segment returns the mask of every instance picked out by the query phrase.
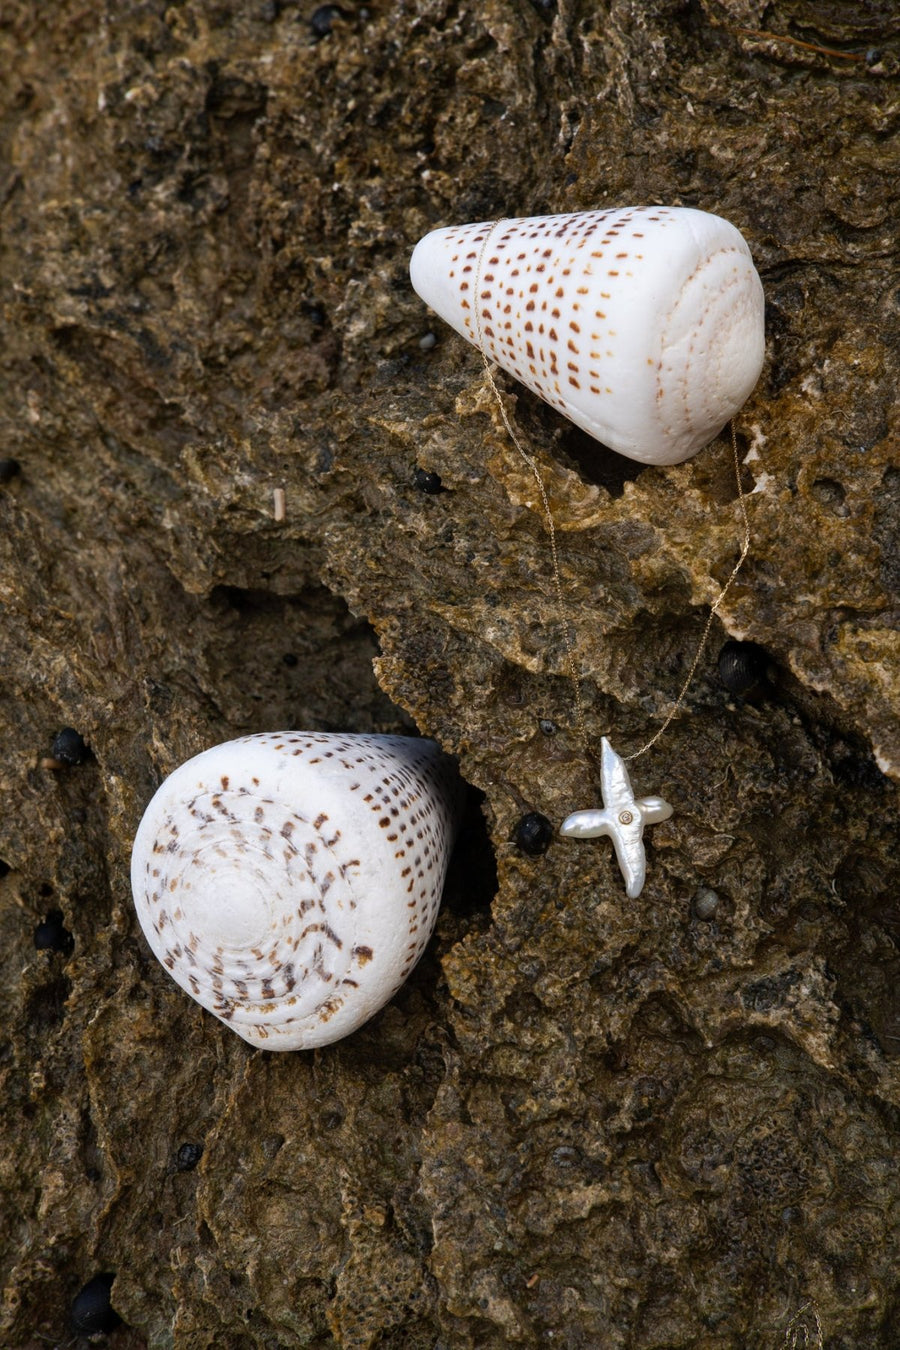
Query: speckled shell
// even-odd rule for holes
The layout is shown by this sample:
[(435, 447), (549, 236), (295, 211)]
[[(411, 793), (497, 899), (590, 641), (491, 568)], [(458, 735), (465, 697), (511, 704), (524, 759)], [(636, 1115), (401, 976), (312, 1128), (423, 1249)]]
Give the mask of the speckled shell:
[(150, 947), (180, 986), (251, 1044), (276, 1051), (327, 1045), (357, 1029), (394, 995), (420, 957), (434, 928), (461, 803), (461, 784), (454, 765), (432, 740), (390, 736), (286, 732), (249, 736), (214, 747), (183, 764), (166, 779), (150, 803), (138, 829), (132, 853), (132, 888), (138, 917)]
[(642, 463), (679, 463), (701, 450), (743, 405), (759, 377), (764, 357), (764, 296), (747, 244), (735, 226), (717, 216), (688, 208), (627, 208), (479, 223), (435, 230), (418, 242), (409, 267), (413, 286), (425, 302), (486, 355), (600, 442)]

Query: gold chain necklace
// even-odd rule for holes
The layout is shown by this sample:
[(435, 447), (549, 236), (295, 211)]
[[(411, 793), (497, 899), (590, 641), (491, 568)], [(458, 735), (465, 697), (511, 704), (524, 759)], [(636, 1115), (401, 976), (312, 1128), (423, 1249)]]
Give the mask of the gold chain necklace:
[[(642, 839), (644, 826), (669, 819), (674, 809), (660, 797), (635, 798), (626, 764), (639, 759), (658, 742), (682, 707), (701, 660), (714, 621), (749, 552), (751, 540), (745, 492), (742, 486), (734, 418), (730, 422), (732, 454), (743, 530), (742, 547), (737, 561), (713, 602), (690, 667), (675, 700), (659, 729), (637, 750), (625, 757), (617, 755), (606, 736), (601, 737), (600, 775), (603, 807), (571, 813), (563, 822), (560, 833), (569, 838), (591, 838), (605, 835), (611, 838), (629, 898), (637, 898), (643, 886), (647, 869)], [(478, 344), (488, 383), (495, 399), (506, 433), (529, 469), (539, 493), (549, 538), (553, 583), (564, 630), (567, 669), (574, 691), (576, 726), (587, 756), (592, 759), (585, 719), (581, 677), (577, 667), (574, 644), (560, 569), (556, 527), (549, 498), (536, 459), (527, 451), (505, 407), (485, 350), (482, 320), (482, 271), (485, 254), (496, 229), (505, 222), (501, 218), (492, 223), (480, 247), (475, 275), (472, 306)]]

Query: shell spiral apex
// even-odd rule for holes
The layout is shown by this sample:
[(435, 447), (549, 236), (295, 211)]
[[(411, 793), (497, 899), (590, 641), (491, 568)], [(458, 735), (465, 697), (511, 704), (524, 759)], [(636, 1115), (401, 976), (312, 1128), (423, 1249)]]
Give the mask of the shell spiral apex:
[(179, 985), (251, 1044), (276, 1051), (325, 1045), (354, 1031), (392, 998), (422, 954), (435, 923), (462, 802), (462, 786), (455, 765), (433, 741), (400, 736), (289, 732), (249, 736), (217, 746), (180, 765), (162, 784), (144, 814), (133, 846), (131, 876), (136, 912), (149, 945)]
[(691, 208), (627, 207), (570, 214), (484, 222), (433, 230), (416, 245), (410, 264), (411, 283), (422, 299), (464, 337), (590, 435), (624, 455), (644, 463), (676, 464), (699, 452), (743, 405), (759, 378), (764, 356), (764, 291), (741, 232), (723, 218)]

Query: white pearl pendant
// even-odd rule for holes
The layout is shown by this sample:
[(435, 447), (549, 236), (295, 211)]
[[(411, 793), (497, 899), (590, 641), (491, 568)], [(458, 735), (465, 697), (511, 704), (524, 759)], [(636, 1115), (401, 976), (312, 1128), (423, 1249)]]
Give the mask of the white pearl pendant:
[(273, 1050), (294, 1050), (326, 1045), (356, 1030), (393, 996), (421, 956), (435, 923), (462, 802), (462, 785), (454, 764), (431, 740), (397, 736), (289, 732), (249, 736), (217, 746), (179, 766), (158, 789), (139, 825), (132, 852), (132, 888), (138, 917), (150, 947), (178, 984), (250, 1044)]
[(627, 207), (613, 209), (477, 223), (434, 230), (417, 243), (410, 264), (411, 283), (422, 299), (469, 342), (598, 441), (642, 463), (673, 464), (689, 459), (713, 439), (743, 405), (758, 380), (764, 357), (764, 294), (745, 239), (731, 223), (715, 215), (689, 208)]
[(605, 737), (601, 740), (601, 787), (603, 808), (576, 812), (568, 816), (561, 826), (560, 834), (569, 838), (590, 838), (607, 836), (612, 840), (620, 870), (626, 883), (626, 895), (631, 899), (639, 897), (645, 881), (646, 861), (643, 839), (644, 825), (666, 821), (673, 815), (673, 808), (660, 797), (636, 798), (624, 763)]

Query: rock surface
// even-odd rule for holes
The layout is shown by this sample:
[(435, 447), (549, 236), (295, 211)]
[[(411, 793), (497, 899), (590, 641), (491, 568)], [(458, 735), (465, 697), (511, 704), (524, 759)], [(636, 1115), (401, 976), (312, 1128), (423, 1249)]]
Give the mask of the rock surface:
[[(546, 1346), (756, 1348), (816, 1344), (889, 1348), (900, 1324), (898, 726), (900, 284), (896, 268), (898, 68), (894, 4), (747, 0), (426, 0), (318, 7), (277, 1), (38, 6), (12, 0), (0, 21), (0, 456), (21, 466), (0, 484), (1, 720), (0, 1041), (0, 1342), (14, 1350), (71, 1342), (71, 1301), (94, 1276), (113, 1273), (111, 1346), (201, 1350)], [(411, 245), (438, 224), (636, 202), (694, 204), (727, 216), (746, 234), (767, 290), (768, 364), (738, 424), (754, 545), (675, 722), (631, 772), (637, 791), (665, 796), (677, 813), (650, 833), (645, 893), (627, 902), (608, 845), (557, 840), (535, 857), (510, 842), (526, 811), (554, 820), (596, 802), (597, 774), (578, 733), (546, 532), (530, 475), (506, 437), (475, 353), (425, 312), (406, 280)], [(155, 784), (181, 760), (219, 739), (277, 727), (396, 731), (417, 726), (455, 754), (479, 791), (429, 952), (395, 1002), (350, 1040), (314, 1054), (255, 1053), (178, 991), (144, 945), (128, 897), (129, 843)], [(691, 664), (709, 607), (738, 554), (741, 522), (725, 439), (678, 468), (644, 469), (601, 450), (507, 381), (508, 404), (540, 465), (559, 531), (562, 582), (584, 688), (587, 735), (632, 752), (657, 729)], [(716, 651), (728, 637), (754, 641), (770, 656), (764, 681), (743, 696), (716, 678)], [(78, 766), (48, 762), (62, 727), (81, 733), (92, 754)], [(51, 912), (75, 945), (36, 949), (32, 934)], [(416, 488), (416, 468), (441, 475), (439, 494)]]

